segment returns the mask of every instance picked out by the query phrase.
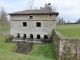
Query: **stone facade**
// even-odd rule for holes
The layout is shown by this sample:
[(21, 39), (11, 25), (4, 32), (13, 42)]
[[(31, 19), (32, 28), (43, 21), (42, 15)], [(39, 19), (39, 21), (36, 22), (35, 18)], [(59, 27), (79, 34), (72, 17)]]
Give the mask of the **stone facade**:
[[(10, 34), (15, 37), (16, 37), (19, 32), (20, 36), (20, 37), (24, 37), (24, 33), (26, 36), (26, 38), (31, 38), (29, 37), (35, 38), (39, 38), (40, 36), (40, 39), (49, 38), (51, 38), (53, 30), (54, 29), (56, 29), (56, 14), (51, 14), (53, 15), (49, 14), (41, 14), (43, 15), (40, 14), (36, 15), (38, 14), (33, 14), (25, 15), (27, 14), (23, 15), (25, 14), (19, 14), (21, 15), (17, 14), (19, 15), (14, 14), (16, 15), (10, 15), (10, 27), (11, 25)], [(26, 25), (26, 26), (25, 27), (25, 25)]]

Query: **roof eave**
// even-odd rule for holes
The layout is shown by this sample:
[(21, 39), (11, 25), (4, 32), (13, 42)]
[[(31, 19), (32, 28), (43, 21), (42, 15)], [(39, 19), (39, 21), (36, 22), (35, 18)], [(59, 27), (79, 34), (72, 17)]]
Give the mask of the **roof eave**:
[(35, 13), (31, 14), (22, 14), (14, 13), (16, 14), (11, 13), (8, 15), (46, 15), (50, 14), (58, 16), (59, 13), (37, 13), (33, 14)]

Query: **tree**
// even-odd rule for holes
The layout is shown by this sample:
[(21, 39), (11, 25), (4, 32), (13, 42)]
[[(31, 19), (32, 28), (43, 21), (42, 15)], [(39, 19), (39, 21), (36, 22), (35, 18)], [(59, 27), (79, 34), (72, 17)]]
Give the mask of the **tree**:
[(57, 20), (57, 25), (64, 25), (66, 23), (64, 19), (62, 17), (62, 19), (58, 17)]
[(70, 22), (71, 21), (66, 22), (69, 24)]
[(48, 3), (45, 3), (44, 7), (40, 7), (40, 9), (45, 10), (47, 10), (56, 11), (56, 7), (54, 6), (50, 3), (46, 4)]
[(32, 9), (33, 7), (34, 0), (28, 0), (28, 4), (27, 4), (29, 9)]
[(2, 7), (0, 11), (0, 25), (3, 25), (8, 24), (8, 20), (7, 16), (8, 16), (3, 7)]
[(76, 21), (76, 23), (80, 23), (80, 19)]
[(51, 10), (52, 10), (52, 4), (50, 3), (46, 4), (45, 3), (44, 9)]
[(8, 20), (7, 15), (7, 14), (2, 6), (0, 13), (0, 20), (3, 21), (7, 21)]
[(58, 8), (54, 5), (52, 5), (52, 11), (56, 11), (57, 9)]

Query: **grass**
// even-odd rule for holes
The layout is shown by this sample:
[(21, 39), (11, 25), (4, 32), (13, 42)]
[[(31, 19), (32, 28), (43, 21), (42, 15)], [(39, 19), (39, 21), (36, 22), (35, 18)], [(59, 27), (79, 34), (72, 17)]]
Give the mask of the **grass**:
[(17, 53), (12, 51), (16, 45), (13, 43), (5, 43), (5, 38), (6, 40), (7, 36), (0, 36), (0, 60), (56, 60), (56, 58), (54, 57), (56, 57), (52, 43), (46, 44), (41, 44), (35, 45), (33, 46), (33, 50), (28, 54), (23, 54)]
[(75, 38), (79, 38), (80, 36), (80, 24), (74, 24), (70, 25), (61, 25), (57, 26), (57, 30), (62, 34), (67, 37), (71, 37), (71, 36)]
[(39, 57), (34, 56), (21, 54), (12, 52), (7, 50), (1, 49), (0, 50), (0, 60), (52, 60), (54, 59), (49, 59), (42, 56), (37, 56)]
[(52, 43), (46, 43), (48, 44), (43, 44), (35, 45), (33, 50), (34, 51), (30, 52), (30, 55), (38, 56), (42, 56), (50, 59), (56, 59), (56, 56), (53, 45)]
[(5, 43), (5, 39), (9, 36), (0, 36), (0, 49), (5, 49), (11, 51), (9, 50), (13, 50), (12, 49), (15, 45), (16, 44), (10, 43)]

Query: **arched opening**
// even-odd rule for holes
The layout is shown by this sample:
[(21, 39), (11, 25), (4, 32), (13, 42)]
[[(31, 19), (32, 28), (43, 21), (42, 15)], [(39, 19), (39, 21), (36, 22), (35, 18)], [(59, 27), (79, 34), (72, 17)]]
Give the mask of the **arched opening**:
[(30, 34), (30, 38), (33, 38), (33, 34)]
[(24, 38), (26, 38), (26, 34), (24, 34)]
[(17, 32), (17, 37), (20, 38), (20, 34), (18, 33)]
[(38, 39), (40, 39), (40, 35), (38, 33), (37, 38)]
[(48, 39), (48, 36), (46, 35), (44, 35), (44, 39)]

